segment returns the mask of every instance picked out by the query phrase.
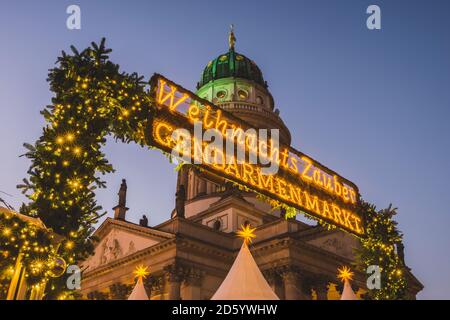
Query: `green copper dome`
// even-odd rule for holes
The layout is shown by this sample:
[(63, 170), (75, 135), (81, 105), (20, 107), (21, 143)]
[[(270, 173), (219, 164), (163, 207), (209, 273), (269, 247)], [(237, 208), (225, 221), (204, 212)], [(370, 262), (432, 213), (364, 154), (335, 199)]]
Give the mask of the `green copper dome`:
[(211, 81), (224, 78), (232, 77), (245, 79), (253, 81), (267, 88), (267, 85), (263, 78), (262, 72), (254, 62), (245, 56), (234, 51), (232, 46), (229, 51), (219, 56), (208, 63), (203, 72), (199, 83), (197, 87), (199, 88)]

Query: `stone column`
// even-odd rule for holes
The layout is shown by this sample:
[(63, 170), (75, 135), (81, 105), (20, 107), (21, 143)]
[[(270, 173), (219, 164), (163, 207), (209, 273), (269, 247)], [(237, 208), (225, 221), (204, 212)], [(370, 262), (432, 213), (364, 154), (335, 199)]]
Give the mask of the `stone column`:
[(275, 294), (276, 294), (278, 298), (282, 300), (285, 299), (285, 294), (283, 288), (282, 280), (280, 276), (273, 270), (269, 270), (263, 273), (268, 283), (272, 289)]
[(299, 285), (298, 273), (292, 270), (285, 270), (287, 271), (283, 272), (282, 277), (284, 288), (284, 295), (286, 300), (300, 300), (301, 298), (301, 288)]
[(181, 268), (175, 264), (172, 264), (164, 268), (166, 273), (166, 278), (168, 282), (168, 299), (171, 300), (180, 300), (181, 298), (181, 285), (183, 278), (183, 276)]
[(207, 190), (206, 189), (207, 185), (206, 187), (206, 180), (202, 178), (199, 178), (198, 181), (198, 195), (205, 195)]
[(188, 189), (187, 196), (187, 200), (191, 200), (195, 196), (194, 192), (195, 176), (195, 175), (192, 169), (191, 168), (188, 172), (188, 181), (187, 185)]
[(184, 282), (185, 286), (183, 298), (185, 300), (200, 300), (201, 298), (201, 288), (202, 272), (198, 271), (192, 269), (186, 277), (185, 276)]
[(180, 290), (181, 288), (181, 280), (179, 276), (175, 275), (171, 275), (170, 277), (169, 275), (169, 300), (180, 300), (181, 296)]

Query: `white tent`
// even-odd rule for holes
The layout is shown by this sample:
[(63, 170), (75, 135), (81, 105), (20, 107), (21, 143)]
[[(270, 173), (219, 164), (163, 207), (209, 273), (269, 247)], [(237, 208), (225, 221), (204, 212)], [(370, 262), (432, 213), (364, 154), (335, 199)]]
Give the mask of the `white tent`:
[(245, 241), (244, 242), (239, 253), (226, 277), (216, 292), (210, 300), (247, 300), (251, 299), (256, 300), (279, 300), (265, 279), (253, 258)]
[(344, 286), (342, 294), (340, 300), (359, 300), (358, 298), (352, 289), (352, 288), (348, 279), (345, 279), (344, 284)]
[(133, 290), (128, 298), (128, 300), (149, 300), (149, 299), (145, 290), (142, 277), (138, 277), (137, 283), (136, 284)]

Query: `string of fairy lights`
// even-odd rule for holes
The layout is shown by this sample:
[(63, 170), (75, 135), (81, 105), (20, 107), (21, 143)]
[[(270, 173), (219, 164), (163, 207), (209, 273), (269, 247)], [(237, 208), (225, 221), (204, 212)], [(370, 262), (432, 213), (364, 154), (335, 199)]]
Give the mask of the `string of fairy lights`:
[[(31, 162), (27, 178), (19, 186), (31, 201), (20, 209), (23, 214), (40, 218), (44, 224), (63, 239), (58, 249), (51, 244), (51, 235), (13, 217), (0, 216), (0, 245), (2, 258), (0, 264), (1, 280), (8, 278), (19, 252), (24, 253), (24, 263), (30, 283), (50, 283), (45, 298), (67, 297), (70, 293), (65, 292), (66, 275), (54, 279), (51, 273), (57, 263), (52, 257), (59, 256), (69, 264), (75, 264), (92, 254), (94, 247), (93, 226), (105, 212), (96, 202), (95, 190), (106, 186), (101, 176), (115, 171), (102, 151), (108, 135), (112, 135), (116, 140), (127, 143), (133, 142), (147, 148), (145, 135), (154, 104), (147, 89), (147, 85), (137, 73), (129, 74), (121, 71), (118, 65), (111, 62), (108, 55), (112, 50), (105, 47), (105, 38), (98, 44), (94, 43), (88, 48), (80, 52), (72, 46), (72, 54), (62, 53), (57, 62), (57, 66), (50, 70), (48, 77), (50, 89), (54, 94), (50, 105), (41, 111), (46, 121), (42, 134), (34, 145), (25, 144), (27, 151), (25, 155)], [(387, 275), (389, 289), (379, 297), (390, 298), (399, 295), (405, 283), (403, 275), (398, 274), (399, 266), (392, 243), (399, 237), (394, 235), (394, 221), (380, 217), (367, 225), (367, 238), (361, 239), (365, 253), (361, 256), (364, 266), (379, 258)], [(287, 207), (288, 216), (295, 216), (295, 210)], [(387, 232), (389, 236), (380, 238), (378, 232)]]

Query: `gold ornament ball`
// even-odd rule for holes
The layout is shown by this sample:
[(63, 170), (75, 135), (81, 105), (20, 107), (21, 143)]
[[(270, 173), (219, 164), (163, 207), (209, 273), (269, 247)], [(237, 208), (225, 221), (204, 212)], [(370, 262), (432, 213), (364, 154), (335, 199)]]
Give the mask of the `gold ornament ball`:
[(51, 258), (51, 260), (49, 262), (49, 275), (54, 278), (57, 278), (63, 275), (65, 271), (67, 266), (66, 261), (62, 258), (58, 256), (57, 257)]

